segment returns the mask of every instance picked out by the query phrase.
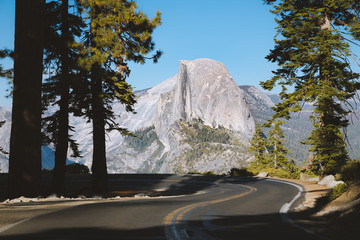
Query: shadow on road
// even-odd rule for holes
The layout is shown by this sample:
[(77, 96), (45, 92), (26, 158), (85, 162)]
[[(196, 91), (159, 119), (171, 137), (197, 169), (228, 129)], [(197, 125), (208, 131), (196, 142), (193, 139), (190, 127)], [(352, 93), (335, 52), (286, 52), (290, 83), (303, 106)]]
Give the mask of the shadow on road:
[[(116, 215), (116, 221), (130, 227), (121, 228), (122, 224), (118, 224), (111, 221), (115, 216), (104, 215), (108, 222), (97, 222), (97, 217), (89, 218), (90, 225), (64, 223), (66, 224), (53, 224), (50, 230), (36, 230), (31, 234), (23, 234), (12, 229), (0, 234), (0, 239), (16, 240), (21, 239), (34, 239), (38, 240), (47, 239), (71, 240), (80, 239), (154, 239), (174, 239), (170, 236), (166, 238), (165, 225), (158, 225), (150, 220), (146, 220), (139, 215), (135, 216), (131, 213), (125, 214), (128, 207), (135, 209), (141, 209), (146, 206), (157, 215), (156, 209), (165, 209), (169, 214), (175, 206), (184, 206), (189, 204), (185, 198), (170, 198), (166, 199), (156, 199), (133, 201), (99, 203), (113, 214), (111, 209), (120, 209)], [(185, 216), (180, 222), (172, 223), (171, 228), (184, 234), (187, 239), (203, 239), (207, 240), (220, 239), (250, 239), (305, 240), (315, 240), (323, 238), (309, 234), (283, 221), (278, 212), (263, 214), (258, 214), (253, 211), (237, 212), (229, 209), (223, 213), (203, 214), (199, 212), (198, 217), (189, 219)], [(242, 178), (237, 177), (189, 175), (145, 174), (141, 175), (131, 174), (117, 174), (109, 176), (109, 186), (111, 192), (120, 192), (145, 193), (150, 192), (155, 195), (166, 195), (189, 194), (207, 190), (220, 183), (243, 184), (260, 182), (264, 179), (246, 177)], [(91, 185), (91, 175), (86, 176), (67, 176), (67, 185), (72, 192)], [(56, 213), (67, 220), (66, 211), (73, 211), (69, 221), (76, 222), (77, 211), (81, 212), (81, 208), (88, 210), (97, 208), (97, 204), (83, 205)], [(339, 232), (340, 234), (331, 236), (333, 240), (340, 239), (353, 240), (358, 239), (358, 235), (354, 235), (350, 232)], [(317, 224), (316, 229), (326, 229), (326, 225)], [(141, 222), (145, 221), (145, 227), (136, 224), (137, 220)], [(159, 215), (160, 220), (166, 216)], [(40, 203), (28, 203), (32, 204), (42, 204)], [(31, 230), (30, 224), (27, 228)], [(290, 215), (296, 217), (302, 216)]]
[[(261, 240), (265, 239), (288, 240), (319, 240), (323, 238), (309, 234), (282, 221), (278, 214), (259, 215), (222, 216), (212, 216), (212, 220), (207, 222), (201, 221), (191, 221), (179, 223), (176, 228), (184, 232), (182, 229), (186, 229), (186, 239), (202, 239), (206, 240), (223, 239), (229, 239), (233, 240), (244, 239)], [(46, 240), (58, 239), (65, 240), (86, 240), (97, 239), (101, 240), (124, 239), (135, 239), (139, 240), (144, 239), (166, 239), (164, 226), (158, 226), (146, 228), (121, 229), (92, 227), (80, 228), (73, 227), (65, 228), (59, 227), (51, 230), (43, 231), (31, 234), (10, 233), (0, 236), (0, 240), (25, 240), (23, 239)], [(350, 236), (345, 235), (342, 239), (353, 240), (358, 239), (358, 236)], [(172, 239), (170, 235), (168, 239)]]
[[(161, 174), (109, 174), (108, 180), (109, 184), (109, 192), (101, 196), (104, 197), (113, 197), (117, 196), (126, 197), (132, 197), (136, 195), (143, 196), (149, 196), (153, 197), (160, 196), (168, 196), (189, 194), (193, 194), (213, 186), (215, 182), (220, 183), (240, 183), (243, 181), (247, 182), (258, 181), (261, 179), (248, 177), (240, 178), (232, 178), (227, 176), (209, 175), (183, 175)], [(67, 175), (65, 179), (65, 192), (62, 196), (73, 198), (79, 197), (79, 196), (88, 198), (95, 197), (91, 190), (91, 175)], [(0, 201), (3, 201), (7, 199), (7, 174), (0, 174)], [(50, 195), (51, 191), (49, 192), (52, 175), (48, 173), (43, 175), (43, 186), (42, 197), (46, 197)]]

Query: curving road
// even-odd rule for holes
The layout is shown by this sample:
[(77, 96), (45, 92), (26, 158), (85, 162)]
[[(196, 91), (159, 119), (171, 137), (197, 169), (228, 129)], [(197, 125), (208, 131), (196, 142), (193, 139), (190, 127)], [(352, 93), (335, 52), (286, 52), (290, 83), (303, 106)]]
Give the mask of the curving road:
[(314, 240), (323, 238), (308, 233), (290, 223), (280, 212), (284, 205), (292, 201), (299, 191), (296, 187), (280, 182), (254, 178), (236, 178), (213, 176), (165, 175), (130, 175), (119, 179), (113, 179), (112, 184), (119, 188), (125, 188), (162, 189), (163, 194), (178, 193), (183, 191), (188, 194), (174, 197), (140, 198), (129, 200), (107, 201), (74, 207), (36, 217), (23, 222), (0, 234), (0, 239), (32, 239), (41, 240), (56, 239), (60, 240), (85, 239), (172, 239), (176, 240), (189, 239), (202, 239), (206, 240), (219, 239), (269, 239)]

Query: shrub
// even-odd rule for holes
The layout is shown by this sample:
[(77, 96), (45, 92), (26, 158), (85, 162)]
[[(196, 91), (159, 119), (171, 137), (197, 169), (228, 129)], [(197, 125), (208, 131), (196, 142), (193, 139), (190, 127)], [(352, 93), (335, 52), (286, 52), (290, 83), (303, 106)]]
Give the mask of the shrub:
[(301, 170), (300, 171), (300, 172), (310, 176), (311, 177), (317, 177), (319, 176), (312, 171), (307, 169), (303, 169)]
[(251, 163), (246, 169), (254, 175), (260, 174), (258, 173), (262, 172), (266, 172), (270, 174), (268, 175), (272, 177), (286, 178), (295, 179), (299, 179), (300, 177), (300, 171), (298, 168), (294, 168), (293, 171), (289, 171), (289, 170), (278, 167), (277, 168), (263, 165), (254, 163)]
[(336, 186), (330, 191), (329, 196), (329, 200), (332, 201), (339, 197), (340, 196), (349, 189), (349, 185), (345, 184), (339, 184)]
[(253, 176), (255, 175), (251, 172), (247, 170), (249, 169), (245, 168), (241, 168), (241, 169), (236, 168), (232, 168), (228, 173), (228, 175), (233, 176)]
[(316, 206), (323, 206), (333, 201), (339, 197), (350, 188), (348, 184), (339, 184), (336, 186), (326, 195), (316, 199)]
[(205, 174), (203, 175), (218, 175), (212, 171), (207, 171), (203, 173)]
[(360, 179), (360, 160), (355, 160), (348, 162), (342, 169), (341, 171), (342, 179), (344, 181), (354, 182), (358, 182)]
[(268, 172), (270, 176), (275, 177), (285, 178), (298, 179), (300, 176), (299, 172), (292, 172), (285, 170), (281, 168), (267, 168), (262, 171)]

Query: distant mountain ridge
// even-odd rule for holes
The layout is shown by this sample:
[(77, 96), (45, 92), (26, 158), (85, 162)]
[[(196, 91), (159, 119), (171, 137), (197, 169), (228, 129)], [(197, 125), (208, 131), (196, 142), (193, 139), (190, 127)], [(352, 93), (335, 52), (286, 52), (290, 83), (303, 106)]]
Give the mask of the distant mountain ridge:
[[(219, 173), (227, 172), (233, 167), (240, 167), (245, 165), (253, 158), (247, 149), (255, 127), (256, 122), (263, 123), (273, 115), (272, 106), (279, 101), (279, 96), (272, 94), (268, 94), (253, 86), (237, 86), (225, 67), (222, 63), (208, 59), (199, 59), (192, 61), (180, 61), (178, 73), (167, 80), (149, 89), (136, 91), (137, 101), (135, 108), (136, 114), (128, 113), (120, 103), (114, 103), (113, 109), (119, 116), (117, 120), (121, 125), (136, 133), (141, 139), (121, 136), (117, 131), (110, 132), (107, 136), (107, 155), (108, 171), (112, 173), (180, 173), (213, 171)], [(308, 119), (308, 113), (294, 114), (292, 119), (284, 125), (284, 130), (288, 141), (287, 145), (291, 153), (290, 157), (299, 162), (306, 160), (309, 154), (306, 146), (300, 144), (311, 131), (311, 123)], [(77, 159), (72, 159), (69, 152), (69, 160), (79, 162), (91, 166), (92, 156), (92, 125), (81, 118), (70, 116), (70, 124), (76, 128), (73, 136), (79, 143), (83, 158)], [(0, 130), (0, 145), (7, 151), (9, 144), (11, 113), (9, 109), (0, 108), (0, 121), (7, 120), (6, 124)], [(43, 147), (43, 168), (51, 168), (53, 164), (52, 146)], [(8, 163), (7, 156), (0, 153), (0, 171), (7, 171)], [(353, 132), (360, 131), (355, 124)], [(360, 141), (352, 147), (360, 145)]]
[[(117, 172), (173, 172), (206, 171), (212, 170), (225, 173), (230, 167), (242, 166), (251, 157), (247, 151), (247, 145), (255, 128), (255, 122), (243, 96), (243, 91), (239, 89), (224, 65), (216, 61), (208, 59), (199, 59), (192, 61), (180, 61), (179, 71), (176, 75), (151, 89), (138, 92), (138, 103), (134, 106), (138, 114), (133, 116), (125, 113), (119, 108), (121, 119), (124, 125), (151, 142), (143, 143), (137, 143), (147, 148), (140, 148), (133, 139), (123, 138), (116, 141), (116, 147), (110, 147), (109, 155), (109, 170)], [(218, 136), (211, 140), (203, 138), (204, 142), (189, 141), (190, 136), (200, 133), (205, 135), (211, 133)], [(227, 130), (230, 134), (229, 138), (244, 143), (240, 146), (235, 146), (231, 141), (218, 143)], [(222, 148), (226, 149), (234, 160), (229, 160), (222, 156)], [(194, 129), (191, 123), (195, 123), (198, 128)], [(218, 166), (213, 169), (213, 164)], [(219, 132), (213, 130), (218, 128)]]

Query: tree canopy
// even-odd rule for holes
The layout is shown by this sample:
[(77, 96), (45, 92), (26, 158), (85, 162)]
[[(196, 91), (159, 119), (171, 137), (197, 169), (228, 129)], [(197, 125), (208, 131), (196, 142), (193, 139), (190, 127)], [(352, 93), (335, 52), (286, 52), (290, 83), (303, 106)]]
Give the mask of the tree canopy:
[(127, 65), (129, 61), (143, 64), (147, 59), (151, 59), (156, 63), (161, 55), (161, 51), (156, 51), (152, 56), (146, 57), (155, 50), (155, 44), (152, 39), (152, 34), (155, 28), (161, 24), (160, 12), (157, 12), (154, 18), (150, 19), (141, 11), (137, 11), (137, 6), (135, 2), (126, 0), (117, 1), (113, 0), (81, 0), (80, 3), (85, 11), (85, 21), (89, 23), (88, 27), (83, 34), (84, 38), (83, 42), (76, 45), (81, 56), (79, 60), (79, 65), (86, 71), (83, 71), (83, 85), (88, 87), (89, 90), (84, 92), (84, 96), (79, 98), (79, 109), (84, 109), (85, 116), (93, 123), (93, 162), (92, 166), (93, 182), (93, 191), (98, 192), (107, 191), (107, 169), (106, 160), (105, 129), (109, 131), (117, 130), (124, 135), (132, 135), (127, 129), (119, 126), (114, 120), (116, 116), (112, 109), (111, 103), (118, 101), (124, 105), (126, 110), (135, 113), (133, 106), (136, 102), (132, 87), (125, 81), (131, 72)]
[[(93, 190), (97, 192), (106, 191), (107, 179), (105, 131), (117, 130), (126, 135), (134, 135), (125, 128), (119, 126), (115, 120), (116, 114), (112, 109), (112, 104), (117, 101), (123, 104), (127, 111), (135, 113), (133, 106), (136, 101), (132, 87), (125, 81), (130, 73), (128, 61), (144, 64), (149, 58), (157, 63), (162, 51), (156, 51), (152, 35), (155, 28), (161, 24), (160, 11), (151, 20), (142, 11), (138, 11), (136, 2), (127, 0), (81, 0), (77, 1), (61, 0), (37, 1), (31, 2), (20, 0), (16, 2), (14, 99), (10, 149), (9, 184), (10, 196), (25, 195), (34, 195), (39, 190), (41, 174), (41, 111), (46, 112), (49, 108), (56, 109), (42, 119), (43, 126), (42, 144), (55, 144), (55, 167), (53, 185), (58, 193), (62, 192), (65, 169), (65, 165), (69, 144), (76, 156), (80, 155), (75, 142), (69, 133), (73, 129), (69, 124), (69, 114), (87, 118), (93, 125), (94, 150), (92, 171), (93, 175)], [(11, 70), (5, 71), (0, 67), (0, 76), (11, 76)], [(0, 51), (0, 58), (10, 56), (11, 51)], [(27, 116), (26, 121), (32, 126), (25, 126), (23, 119)], [(46, 79), (41, 86), (43, 74)], [(20, 146), (29, 147), (24, 151)], [(26, 176), (29, 181), (21, 179)]]
[(264, 0), (268, 4), (273, 4), (272, 13), (276, 14), (277, 30), (275, 46), (266, 57), (269, 61), (278, 63), (279, 68), (273, 72), (274, 76), (269, 80), (260, 83), (265, 90), (271, 90), (277, 85), (282, 87), (280, 95), (282, 101), (274, 107), (275, 113), (269, 124), (277, 118), (289, 119), (291, 112), (300, 112), (305, 101), (314, 105), (314, 112), (311, 118), (315, 128), (305, 143), (311, 144), (311, 151), (315, 153), (317, 167), (321, 173), (335, 173), (345, 163), (348, 157), (345, 148), (345, 140), (341, 130), (349, 125), (348, 116), (352, 111), (352, 107), (347, 102), (354, 98), (360, 88), (359, 75), (352, 70), (350, 61), (352, 53), (349, 42), (360, 41), (360, 5), (358, 0), (326, 0), (320, 1), (306, 0)]

